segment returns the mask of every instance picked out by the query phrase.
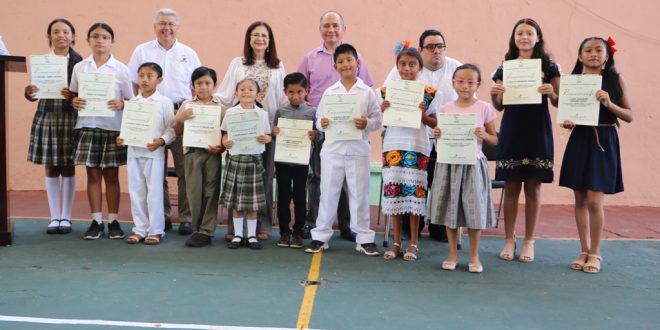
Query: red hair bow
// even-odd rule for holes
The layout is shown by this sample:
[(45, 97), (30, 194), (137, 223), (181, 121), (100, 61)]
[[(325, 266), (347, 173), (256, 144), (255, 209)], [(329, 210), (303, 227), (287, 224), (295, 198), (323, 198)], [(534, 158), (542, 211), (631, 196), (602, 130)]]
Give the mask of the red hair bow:
[(611, 49), (612, 55), (611, 53), (612, 57), (616, 52), (618, 50), (614, 47), (616, 44), (616, 43), (612, 37), (610, 35), (607, 40), (607, 42)]

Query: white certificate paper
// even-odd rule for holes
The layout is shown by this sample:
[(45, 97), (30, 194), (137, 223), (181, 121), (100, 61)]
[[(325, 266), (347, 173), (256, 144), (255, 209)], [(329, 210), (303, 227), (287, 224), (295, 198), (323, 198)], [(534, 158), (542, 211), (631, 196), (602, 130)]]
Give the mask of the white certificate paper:
[(78, 78), (79, 82), (79, 97), (86, 100), (86, 104), (84, 108), (77, 115), (82, 116), (114, 117), (115, 113), (114, 111), (108, 108), (107, 103), (111, 100), (115, 98), (114, 87), (114, 74), (110, 73), (80, 73)]
[(210, 146), (220, 145), (221, 108), (219, 106), (205, 105), (190, 104), (185, 107), (192, 109), (194, 117), (184, 121), (183, 146), (188, 147), (207, 148)]
[(418, 105), (423, 101), (425, 84), (423, 82), (404, 80), (391, 80), (387, 82), (386, 97), (385, 99), (390, 102), (390, 107), (383, 112), (383, 126), (390, 126), (414, 128), (421, 128), (421, 123), (422, 113)]
[(565, 120), (570, 120), (579, 125), (585, 125), (594, 126), (598, 125), (599, 119), (600, 102), (596, 98), (596, 92), (602, 87), (602, 76), (598, 75), (562, 75), (560, 79), (560, 84), (557, 121), (562, 124)]
[(274, 159), (277, 162), (281, 162), (305, 165), (309, 164), (311, 146), (311, 142), (307, 134), (313, 127), (312, 121), (308, 120), (297, 120), (293, 119), (279, 118), (277, 125), (281, 132), (277, 135), (276, 141)]
[(362, 132), (355, 127), (354, 118), (359, 118), (361, 113), (360, 111), (357, 94), (329, 94), (323, 96), (323, 116), (329, 119), (329, 124), (325, 130), (325, 139), (330, 141), (337, 140), (358, 140), (362, 138)]
[(542, 78), (541, 59), (517, 59), (503, 62), (503, 84), (507, 91), (503, 95), (503, 105), (526, 104), (538, 104), (542, 103), (542, 94), (538, 93), (538, 89), (542, 84)]
[(31, 84), (35, 85), (40, 89), (33, 97), (40, 99), (64, 99), (60, 92), (63, 88), (68, 87), (67, 78), (67, 67), (68, 61), (65, 56), (47, 55), (30, 55)]
[(153, 142), (154, 136), (155, 114), (158, 104), (148, 102), (126, 101), (124, 107), (120, 135), (124, 140), (124, 145), (146, 148), (148, 144)]
[(231, 155), (254, 154), (262, 154), (265, 150), (265, 145), (256, 140), (257, 136), (264, 134), (264, 129), (260, 113), (254, 110), (238, 110), (240, 111), (226, 113), (224, 120), (226, 121), (227, 127), (228, 139), (234, 141), (234, 146), (228, 151)]
[(437, 115), (438, 125), (441, 130), (441, 137), (436, 140), (437, 163), (453, 164), (474, 165), (477, 159), (477, 139), (474, 132), (476, 127), (476, 114), (451, 114), (441, 113)]

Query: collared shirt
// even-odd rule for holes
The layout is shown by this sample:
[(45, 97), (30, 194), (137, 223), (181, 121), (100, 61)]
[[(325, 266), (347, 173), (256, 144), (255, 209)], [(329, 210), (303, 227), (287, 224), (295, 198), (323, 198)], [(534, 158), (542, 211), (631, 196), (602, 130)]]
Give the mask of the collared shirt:
[[(133, 101), (148, 103), (156, 103), (157, 105), (154, 116), (153, 138), (163, 138), (166, 145), (171, 143), (176, 137), (173, 127), (174, 123), (174, 110), (172, 101), (157, 91), (149, 97), (145, 98), (140, 94), (130, 100)], [(146, 147), (140, 147), (128, 146), (127, 155), (128, 158), (143, 158), (164, 159), (165, 153), (165, 147), (164, 145), (153, 151), (149, 151)]]
[(128, 66), (132, 83), (138, 84), (138, 69), (140, 65), (146, 62), (153, 62), (159, 64), (163, 70), (163, 80), (158, 86), (158, 91), (169, 98), (174, 102), (178, 102), (192, 98), (191, 85), (191, 76), (193, 71), (201, 65), (198, 55), (193, 49), (185, 45), (177, 40), (169, 50), (162, 47), (156, 39), (137, 46), (132, 55)]
[[(320, 46), (314, 49), (305, 56), (298, 68), (298, 72), (302, 73), (307, 79), (309, 83), (309, 93), (306, 98), (313, 107), (318, 107), (322, 96), (326, 89), (340, 79), (340, 75), (334, 68), (333, 54), (328, 51), (322, 42)], [(360, 61), (357, 75), (367, 86), (373, 86), (374, 82), (367, 68), (365, 59), (358, 53), (358, 57)]]
[[(323, 95), (350, 94), (357, 94), (360, 107), (361, 115), (367, 118), (367, 125), (362, 131), (362, 140), (344, 140), (330, 141), (326, 140), (321, 150), (321, 153), (328, 153), (355, 156), (370, 156), (369, 133), (378, 130), (382, 125), (382, 116), (378, 99), (371, 88), (367, 85), (358, 77), (356, 82), (348, 92), (340, 81), (338, 81), (327, 89)], [(324, 115), (322, 98), (317, 110), (316, 115), (317, 120), (316, 125), (318, 130), (324, 131), (320, 122)]]
[[(182, 103), (180, 109), (186, 109), (188, 105), (214, 105), (220, 107), (221, 115), (221, 123), (223, 119), (225, 114), (225, 110), (222, 110), (221, 105), (220, 99), (218, 97), (214, 96), (213, 96), (211, 100), (207, 102), (203, 102), (196, 96), (191, 100), (187, 100)], [(183, 149), (184, 154), (188, 153), (188, 152), (193, 150), (191, 149), (200, 149), (202, 148), (188, 147), (184, 146)], [(184, 133), (185, 135), (185, 130)], [(178, 137), (181, 138), (183, 137)]]
[[(114, 88), (115, 98), (121, 100), (126, 100), (130, 99), (134, 96), (127, 66), (117, 60), (111, 55), (108, 61), (100, 67), (97, 67), (92, 54), (89, 57), (76, 64), (73, 69), (73, 72), (69, 88), (73, 93), (78, 93), (78, 76), (82, 73), (110, 73), (114, 74)], [(88, 117), (78, 116), (75, 128), (99, 128), (114, 131), (120, 131), (123, 111), (115, 111), (114, 117)]]

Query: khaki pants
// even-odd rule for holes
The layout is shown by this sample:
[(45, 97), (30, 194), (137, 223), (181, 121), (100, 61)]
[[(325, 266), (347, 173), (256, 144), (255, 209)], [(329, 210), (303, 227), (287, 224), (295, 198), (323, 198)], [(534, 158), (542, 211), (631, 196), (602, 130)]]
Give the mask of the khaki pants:
[(192, 227), (193, 233), (200, 233), (213, 238), (217, 223), (218, 203), (220, 189), (221, 171), (222, 162), (220, 156), (209, 154), (206, 150), (199, 148), (191, 148), (184, 156), (186, 184), (186, 190), (188, 198), (191, 216)]

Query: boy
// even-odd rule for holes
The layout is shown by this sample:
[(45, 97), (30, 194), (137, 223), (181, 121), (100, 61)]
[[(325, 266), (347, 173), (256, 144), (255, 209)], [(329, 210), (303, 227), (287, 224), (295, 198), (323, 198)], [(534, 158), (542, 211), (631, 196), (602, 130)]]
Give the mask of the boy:
[[(209, 145), (208, 148), (184, 147), (184, 166), (186, 181), (186, 192), (188, 197), (191, 214), (191, 221), (193, 234), (186, 240), (185, 245), (189, 247), (202, 247), (210, 244), (217, 224), (217, 215), (222, 163), (221, 156), (225, 149), (223, 145)], [(217, 75), (214, 69), (201, 66), (193, 71), (191, 79), (195, 96), (192, 100), (184, 102), (176, 116), (174, 130), (178, 136), (183, 136), (184, 122), (194, 116), (191, 104), (216, 106), (221, 112), (221, 104), (219, 99), (213, 95), (217, 84)]]
[[(306, 183), (308, 171), (308, 165), (293, 164), (282, 162), (275, 162), (278, 197), (277, 210), (280, 232), (280, 238), (276, 244), (280, 247), (303, 248), (303, 231), (306, 215)], [(303, 74), (297, 72), (286, 75), (284, 79), (284, 92), (291, 104), (277, 110), (274, 119), (273, 135), (277, 136), (281, 132), (277, 125), (280, 118), (315, 121), (316, 108), (307, 105), (305, 98), (307, 94), (308, 84), (307, 80)], [(290, 203), (293, 193), (294, 217), (293, 236), (289, 224), (291, 220)], [(314, 130), (309, 130), (307, 135), (313, 142), (317, 135)]]
[(382, 119), (377, 97), (371, 89), (356, 75), (360, 62), (355, 48), (348, 44), (343, 44), (337, 47), (333, 55), (335, 69), (340, 75), (340, 80), (331, 86), (325, 91), (316, 113), (318, 129), (323, 132), (333, 124), (324, 114), (324, 99), (326, 95), (345, 94), (357, 94), (361, 117), (352, 119), (355, 127), (363, 132), (360, 140), (326, 140), (321, 151), (321, 201), (316, 226), (311, 232), (313, 240), (305, 251), (309, 253), (317, 253), (329, 247), (327, 243), (333, 234), (332, 225), (336, 216), (338, 200), (344, 178), (346, 178), (349, 194), (349, 204), (351, 208), (351, 230), (356, 233), (356, 250), (370, 256), (376, 256), (380, 254), (374, 242), (375, 234), (370, 228), (369, 195), (370, 150), (369, 140), (369, 132), (375, 131), (381, 127)]
[[(159, 93), (156, 88), (162, 80), (162, 69), (157, 63), (148, 62), (141, 64), (138, 70), (138, 80), (141, 93), (130, 101), (157, 103), (154, 121), (153, 141), (144, 147), (129, 146), (127, 153), (129, 194), (131, 201), (131, 210), (134, 223), (133, 234), (126, 239), (127, 244), (135, 244), (143, 241), (150, 246), (159, 244), (164, 233), (164, 224), (163, 187), (165, 151), (164, 146), (172, 142), (176, 137), (172, 127), (174, 123), (174, 110), (171, 100)], [(123, 146), (124, 139), (119, 135), (116, 142), (119, 146)]]

